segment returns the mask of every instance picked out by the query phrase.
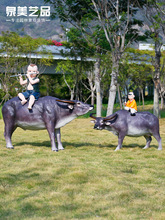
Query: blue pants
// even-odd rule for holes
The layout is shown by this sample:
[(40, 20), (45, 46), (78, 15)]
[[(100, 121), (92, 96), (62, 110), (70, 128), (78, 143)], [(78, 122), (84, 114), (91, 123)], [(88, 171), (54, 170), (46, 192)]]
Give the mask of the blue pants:
[(38, 92), (33, 91), (35, 90), (28, 90), (22, 93), (24, 95), (25, 99), (27, 99), (31, 96), (29, 95), (33, 95), (37, 101), (40, 96), (40, 93)]

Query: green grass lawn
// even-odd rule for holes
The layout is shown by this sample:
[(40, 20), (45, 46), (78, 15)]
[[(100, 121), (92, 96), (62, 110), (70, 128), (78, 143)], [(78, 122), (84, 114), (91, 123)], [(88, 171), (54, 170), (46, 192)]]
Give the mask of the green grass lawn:
[[(16, 130), (12, 138), (15, 149), (13, 150), (6, 149), (3, 134), (3, 121), (0, 119), (0, 219), (17, 220), (23, 219), (45, 220), (50, 219), (55, 220), (82, 219), (93, 220), (97, 219), (102, 220), (165, 220), (165, 150), (157, 151), (158, 144), (154, 138), (149, 149), (145, 150), (141, 149), (145, 146), (145, 140), (143, 137), (137, 138), (126, 137), (123, 144), (123, 148), (119, 151), (113, 152), (117, 145), (117, 137), (105, 130), (101, 131), (94, 130), (89, 118), (86, 119), (76, 119), (62, 128), (62, 140), (65, 150), (57, 153), (51, 151), (50, 143), (47, 131), (24, 131), (20, 129)], [(163, 148), (165, 148), (165, 119), (160, 119), (160, 130)]]

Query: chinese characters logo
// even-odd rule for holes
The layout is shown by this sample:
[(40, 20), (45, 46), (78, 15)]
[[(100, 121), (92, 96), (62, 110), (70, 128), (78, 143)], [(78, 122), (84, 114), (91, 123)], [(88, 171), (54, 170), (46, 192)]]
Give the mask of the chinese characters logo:
[(50, 6), (40, 6), (40, 8), (37, 6), (28, 6), (30, 7), (25, 6), (21, 7), (21, 6), (16, 7), (14, 6), (7, 6), (6, 9), (6, 15), (8, 19), (6, 19), (6, 21), (17, 22), (41, 22), (50, 21), (49, 16), (50, 18)]

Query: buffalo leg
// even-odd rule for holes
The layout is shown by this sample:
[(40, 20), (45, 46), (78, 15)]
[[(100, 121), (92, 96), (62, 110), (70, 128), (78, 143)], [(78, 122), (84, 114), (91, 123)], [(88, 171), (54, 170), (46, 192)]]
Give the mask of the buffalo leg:
[(61, 142), (61, 135), (60, 128), (56, 129), (55, 128), (56, 141), (57, 139), (58, 146), (58, 150), (64, 150), (64, 149)]
[(115, 150), (115, 151), (120, 150), (122, 148), (122, 144), (125, 136), (125, 134), (119, 134), (118, 139), (118, 145)]
[(16, 128), (17, 127), (13, 127), (15, 126), (10, 124), (11, 123), (6, 123), (5, 126), (5, 130), (4, 135), (6, 142), (6, 147), (10, 149), (14, 149), (13, 144), (12, 146), (11, 138), (13, 133)]
[(57, 153), (58, 150), (56, 146), (55, 139), (55, 133), (54, 124), (50, 122), (51, 123), (47, 123), (46, 126), (51, 142), (51, 145), (52, 151), (56, 151)]
[(162, 146), (160, 134), (159, 133), (157, 134), (153, 134), (153, 135), (158, 142), (158, 146), (159, 144), (158, 149), (158, 150), (162, 150)]
[(146, 146), (142, 149), (146, 149), (150, 147), (150, 144), (152, 140), (151, 136), (144, 136), (146, 140)]

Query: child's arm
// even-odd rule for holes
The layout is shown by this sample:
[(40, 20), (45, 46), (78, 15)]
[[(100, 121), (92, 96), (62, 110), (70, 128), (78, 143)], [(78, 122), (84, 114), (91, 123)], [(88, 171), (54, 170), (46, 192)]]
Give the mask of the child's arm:
[(123, 104), (126, 105), (124, 106), (130, 107), (129, 104), (129, 100)]
[(39, 83), (39, 78), (33, 79), (31, 77), (29, 72), (27, 71), (26, 77), (27, 76), (29, 80), (29, 81), (32, 85), (38, 83)]
[(29, 80), (29, 81), (32, 85), (38, 83), (39, 83), (40, 80), (38, 78), (33, 80), (30, 76), (30, 74), (27, 74), (27, 76)]
[(21, 74), (19, 77), (20, 81), (20, 85), (24, 85), (27, 84), (27, 79), (25, 80), (24, 81)]

